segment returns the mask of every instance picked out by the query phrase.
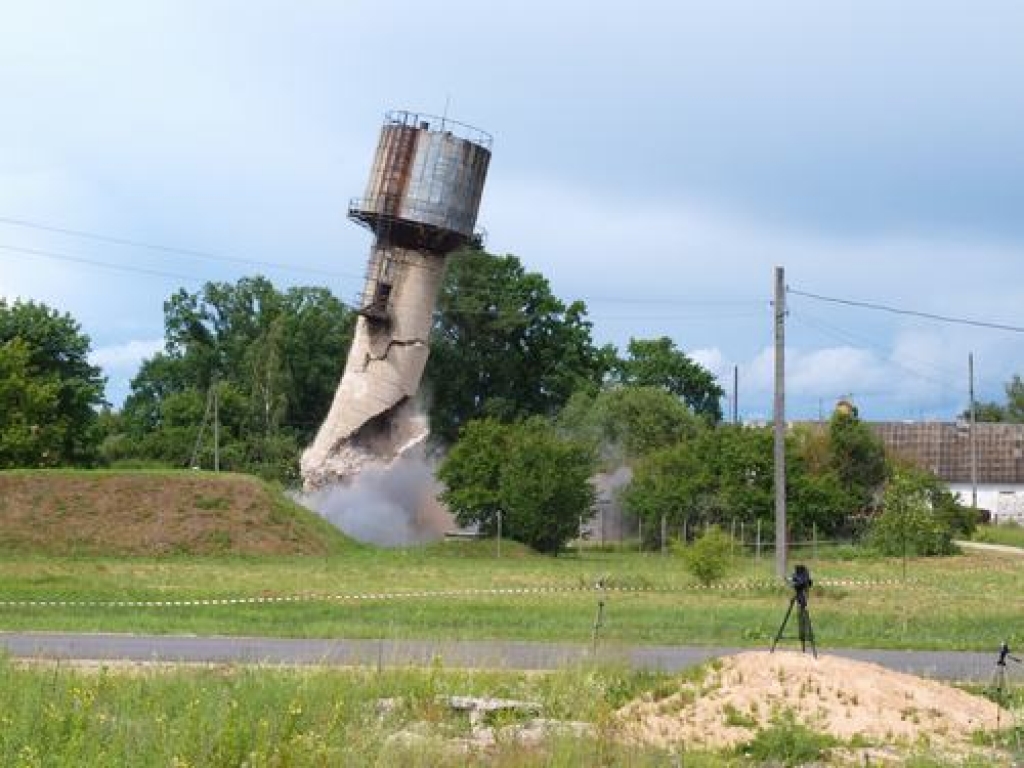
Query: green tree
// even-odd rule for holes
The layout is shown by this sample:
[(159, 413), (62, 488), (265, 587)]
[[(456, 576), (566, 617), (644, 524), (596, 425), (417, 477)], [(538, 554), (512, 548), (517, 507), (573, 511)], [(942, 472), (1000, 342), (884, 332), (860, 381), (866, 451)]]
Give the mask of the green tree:
[(561, 437), (548, 421), (539, 416), (510, 425), (491, 419), (471, 421), (444, 460), (437, 475), (446, 487), (440, 498), (449, 506), (460, 525), (476, 525), (484, 535), (496, 535), (500, 510), (503, 536), (522, 542), (541, 552), (556, 553), (577, 533), (580, 518), (589, 520), (593, 513), (594, 490), (589, 481), (595, 462), (592, 451), (583, 443)]
[(0, 344), (0, 468), (52, 466), (59, 462), (62, 439), (60, 423), (56, 418), (60, 384), (55, 374), (41, 376), (32, 368), (30, 351), (19, 337)]
[[(1014, 375), (1011, 380), (1004, 385), (1006, 403), (988, 402), (977, 403), (975, 407), (975, 417), (980, 422), (997, 422), (1024, 423), (1024, 382), (1020, 375)], [(970, 414), (969, 410), (962, 414), (964, 418), (968, 418)]]
[(682, 399), (696, 413), (712, 423), (721, 422), (722, 414), (720, 401), (724, 393), (712, 374), (676, 347), (674, 342), (666, 336), (651, 340), (631, 339), (628, 345), (626, 357), (617, 361), (614, 374), (617, 381), (625, 385), (660, 387)]
[(0, 372), (4, 414), (0, 418), (3, 446), (0, 461), (1, 466), (36, 466), (81, 465), (93, 462), (97, 454), (98, 437), (93, 428), (97, 418), (97, 410), (104, 402), (104, 381), (99, 368), (89, 363), (90, 340), (70, 314), (61, 314), (43, 304), (17, 301), (11, 304), (0, 298), (0, 347), (3, 351)]
[(465, 250), (449, 257), (445, 280), (440, 293), (424, 383), (430, 397), (430, 421), (433, 437), (447, 444), (457, 439), (460, 428), (474, 418), (491, 417), (508, 422), (534, 415), (554, 417), (574, 393), (582, 389), (596, 392), (612, 363), (614, 351), (594, 346), (584, 303), (565, 304), (552, 294), (547, 280), (540, 274), (526, 271), (515, 255), (494, 256), (480, 250)]
[(932, 488), (925, 473), (896, 470), (887, 483), (884, 491), (882, 511), (873, 520), (869, 534), (869, 543), (885, 556), (927, 556), (952, 554), (955, 550), (950, 527), (932, 507)]
[(574, 394), (559, 416), (559, 425), (574, 435), (591, 442), (602, 451), (607, 462), (635, 459), (656, 450), (674, 445), (684, 439), (694, 437), (703, 427), (702, 423), (676, 396), (658, 387), (616, 386), (594, 394), (586, 390)]
[[(622, 494), (627, 510), (650, 521), (652, 530), (663, 516), (676, 528), (684, 522), (692, 527), (709, 524), (727, 524), (733, 519), (753, 524), (758, 520), (770, 521), (774, 516), (773, 436), (771, 429), (724, 426), (714, 429), (705, 429), (695, 437), (643, 457), (636, 464), (632, 481)], [(786, 441), (788, 524), (794, 535), (808, 535), (814, 525), (820, 533), (833, 533), (844, 528), (847, 514), (853, 506), (837, 475), (830, 471), (817, 474), (811, 472), (799, 452), (800, 443), (790, 436)]]
[(829, 428), (831, 456), (831, 467), (838, 476), (841, 486), (859, 510), (872, 507), (877, 491), (881, 488), (886, 476), (886, 462), (884, 446), (880, 438), (860, 419), (856, 408), (847, 404), (836, 409), (831, 418)]
[[(221, 437), (221, 467), (285, 479), (295, 477), (300, 447), (309, 443), (326, 414), (341, 375), (356, 316), (325, 289), (300, 287), (279, 292), (267, 279), (242, 277), (236, 284), (208, 283), (196, 294), (180, 289), (165, 302), (165, 350), (144, 362), (133, 382), (124, 410), (128, 447), (137, 446), (136, 456), (180, 464), (192, 457), (203, 422), (210, 420), (208, 401), (212, 387), (216, 387)], [(200, 445), (200, 464), (211, 466), (209, 430)], [(119, 456), (126, 447), (124, 440), (113, 440)]]

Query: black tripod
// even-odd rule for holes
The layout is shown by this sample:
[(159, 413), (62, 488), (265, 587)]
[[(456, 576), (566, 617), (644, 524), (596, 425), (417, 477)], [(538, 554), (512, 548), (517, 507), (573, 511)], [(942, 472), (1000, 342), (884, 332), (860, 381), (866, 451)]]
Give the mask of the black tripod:
[(772, 654), (781, 638), (792, 613), (795, 604), (797, 606), (798, 632), (802, 652), (806, 653), (807, 644), (810, 644), (813, 656), (817, 657), (814, 635), (808, 608), (808, 590), (813, 583), (805, 566), (797, 565), (790, 581), (794, 588), (794, 594), (791, 598), (786, 613), (772, 644), (771, 650)]
[(1005, 640), (1001, 645), (990, 687), (999, 708), (997, 712), (997, 731), (1000, 725), (1001, 710), (1006, 706), (1009, 695), (1009, 691), (1006, 677), (1007, 665), (1007, 659), (1020, 664), (1021, 659), (1010, 654), (1009, 645)]

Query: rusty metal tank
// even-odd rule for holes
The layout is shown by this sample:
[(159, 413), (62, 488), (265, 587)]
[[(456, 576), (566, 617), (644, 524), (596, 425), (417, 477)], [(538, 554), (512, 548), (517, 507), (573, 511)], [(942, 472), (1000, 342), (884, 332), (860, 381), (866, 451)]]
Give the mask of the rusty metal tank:
[(349, 217), (374, 231), (378, 238), (402, 245), (445, 253), (471, 241), (490, 159), (491, 136), (479, 129), (445, 118), (403, 111), (389, 112), (383, 124), (365, 195), (350, 202)]

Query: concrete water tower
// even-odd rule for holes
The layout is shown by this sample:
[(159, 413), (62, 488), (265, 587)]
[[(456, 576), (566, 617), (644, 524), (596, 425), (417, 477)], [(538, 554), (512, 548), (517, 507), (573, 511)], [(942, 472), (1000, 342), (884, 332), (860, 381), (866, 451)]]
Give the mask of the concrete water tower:
[(446, 118), (399, 111), (386, 114), (365, 195), (350, 202), (349, 217), (374, 232), (364, 288), (358, 303), (359, 318), (344, 373), (329, 413), (314, 442), (302, 457), (302, 472), (307, 487), (321, 486), (356, 473), (368, 461), (389, 460), (426, 437), (426, 424), (411, 406), (427, 360), (431, 319), (444, 272), (446, 254), (474, 240), (474, 228), (490, 158), (491, 136), (475, 128)]

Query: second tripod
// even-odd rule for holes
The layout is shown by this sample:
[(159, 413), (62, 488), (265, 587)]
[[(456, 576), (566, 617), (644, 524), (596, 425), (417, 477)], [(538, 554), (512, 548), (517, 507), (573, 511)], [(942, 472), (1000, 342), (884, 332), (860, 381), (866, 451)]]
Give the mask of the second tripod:
[(798, 637), (801, 643), (801, 650), (805, 653), (809, 642), (814, 658), (817, 656), (814, 634), (808, 607), (808, 590), (813, 584), (809, 570), (803, 565), (795, 565), (793, 575), (789, 580), (794, 589), (794, 593), (790, 600), (786, 613), (771, 646), (772, 653), (782, 636), (795, 606), (797, 607)]
[[(1007, 660), (1021, 664), (1021, 659), (1010, 654), (1010, 649), (1008, 644), (1005, 640), (1001, 645), (990, 687), (997, 704), (1001, 708), (1006, 707), (1009, 699), (1009, 691), (1007, 681)], [(997, 729), (999, 723), (997, 718)]]

